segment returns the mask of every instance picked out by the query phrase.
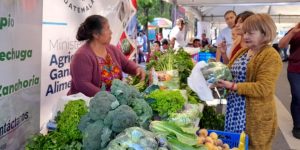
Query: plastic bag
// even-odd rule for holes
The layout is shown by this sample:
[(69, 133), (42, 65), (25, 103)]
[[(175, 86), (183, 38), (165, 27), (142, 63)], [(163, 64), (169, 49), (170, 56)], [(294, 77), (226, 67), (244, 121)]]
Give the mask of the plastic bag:
[[(228, 67), (220, 62), (212, 62), (206, 63), (203, 61), (199, 61), (193, 69), (191, 74), (189, 78), (188, 79), (188, 84), (191, 89), (198, 95), (201, 100), (206, 101), (210, 101), (214, 100), (214, 97), (211, 88), (215, 88), (216, 84), (220, 79), (229, 81), (232, 80), (232, 76), (231, 72)], [(218, 99), (222, 98), (219, 94)], [(224, 97), (224, 95), (221, 96)]]
[(168, 71), (160, 71), (156, 72), (158, 77), (158, 83), (157, 83), (161, 90), (162, 89), (166, 89), (170, 90), (179, 89), (180, 84), (180, 80), (178, 71), (176, 70), (170, 70)]
[(114, 140), (110, 141), (110, 142), (106, 149), (109, 150), (125, 150), (129, 149), (136, 150), (146, 150), (155, 149), (166, 148), (167, 145), (159, 141), (157, 136), (153, 133), (144, 129), (137, 127), (132, 127), (124, 130), (124, 131), (117, 135), (117, 136)]
[(177, 125), (181, 127), (198, 127), (200, 119), (200, 113), (202, 113), (204, 106), (204, 105), (200, 103), (198, 104), (185, 104), (184, 107), (183, 111), (179, 113), (172, 113), (170, 117), (169, 118), (170, 121), (175, 123)]
[(53, 106), (52, 113), (53, 114), (52, 118), (53, 120), (59, 111), (61, 112), (63, 111), (66, 104), (70, 101), (78, 100), (81, 99), (85, 101), (87, 106), (89, 106), (89, 103), (91, 98), (86, 96), (82, 93), (79, 93), (75, 94), (66, 96), (62, 96), (59, 101), (58, 101), (56, 105)]
[(201, 73), (202, 71), (203, 75), (207, 82), (213, 85), (217, 83), (220, 79), (229, 81), (233, 79), (232, 78), (231, 72), (227, 66), (220, 62), (209, 62), (207, 65), (202, 68), (201, 69)]
[(202, 68), (208, 65), (203, 61), (199, 61), (194, 67), (190, 75), (187, 80), (188, 81), (188, 85), (198, 96), (201, 100), (206, 101), (210, 101), (214, 99), (212, 93), (212, 92), (208, 86), (208, 85), (201, 71), (201, 67)]
[(198, 53), (200, 50), (200, 48), (186, 47), (184, 47), (183, 50), (191, 55), (193, 55), (198, 54)]

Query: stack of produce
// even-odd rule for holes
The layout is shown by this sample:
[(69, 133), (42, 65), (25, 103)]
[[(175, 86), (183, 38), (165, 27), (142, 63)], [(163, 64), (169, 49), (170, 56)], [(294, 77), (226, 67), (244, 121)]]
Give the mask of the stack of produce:
[(176, 70), (178, 71), (179, 79), (179, 85), (180, 89), (182, 89), (186, 88), (187, 82), (187, 77), (189, 76), (194, 65), (192, 59), (191, 59), (189, 54), (182, 49), (180, 49), (177, 51), (170, 50), (165, 53), (161, 54), (162, 53), (157, 53), (155, 59), (150, 60), (150, 62), (146, 65), (146, 69), (150, 71), (153, 67), (155, 71), (167, 71)]
[(152, 109), (135, 88), (128, 85), (119, 80), (113, 80), (111, 90), (111, 94), (105, 91), (102, 91), (96, 94), (94, 98), (91, 99), (88, 114), (82, 117), (80, 122), (79, 127), (83, 134), (83, 149), (104, 149), (111, 140), (115, 138), (115, 136), (123, 131), (127, 128), (137, 126), (141, 126), (148, 127), (147, 123), (152, 116)]
[(198, 135), (197, 139), (197, 143), (198, 145), (202, 145), (204, 144), (208, 149), (209, 150), (228, 150), (230, 149), (228, 144), (224, 143), (223, 142), (221, 139), (218, 139), (218, 135), (214, 132), (211, 132), (208, 136), (208, 131), (205, 129), (200, 129)]
[[(109, 142), (126, 129), (132, 127), (137, 127), (148, 128), (152, 117), (152, 110), (148, 103), (144, 99), (143, 95), (137, 91), (134, 87), (128, 85), (119, 80), (113, 80), (111, 89), (111, 93), (104, 91), (98, 92), (90, 101), (88, 110), (85, 101), (81, 100), (71, 101), (67, 103), (64, 109), (56, 118), (58, 129), (46, 135), (37, 135), (30, 140), (26, 146), (27, 150), (45, 149), (78, 150), (84, 149), (91, 150), (106, 149)], [(136, 129), (140, 131), (141, 129)]]

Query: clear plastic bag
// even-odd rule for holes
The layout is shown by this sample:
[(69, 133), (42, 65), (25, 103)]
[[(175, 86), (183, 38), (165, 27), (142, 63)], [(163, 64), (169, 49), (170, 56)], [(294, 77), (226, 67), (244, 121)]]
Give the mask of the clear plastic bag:
[(229, 81), (232, 80), (232, 76), (230, 71), (228, 67), (222, 63), (220, 62), (209, 62), (207, 65), (202, 68), (201, 67), (201, 71), (204, 77), (209, 84), (213, 84), (214, 85), (220, 80), (225, 80)]
[(53, 106), (52, 113), (52, 118), (53, 120), (59, 111), (61, 112), (63, 111), (66, 104), (70, 101), (78, 100), (81, 99), (85, 101), (87, 106), (89, 106), (89, 104), (91, 97), (88, 97), (86, 96), (82, 93), (79, 93), (75, 94), (66, 96), (62, 96), (58, 102)]
[(199, 61), (194, 67), (190, 75), (187, 80), (188, 81), (188, 85), (198, 96), (201, 100), (206, 101), (210, 101), (214, 99), (212, 93), (212, 92), (209, 87), (208, 84), (205, 79), (201, 71), (201, 67), (202, 68), (208, 65), (203, 61)]
[(211, 101), (215, 100), (214, 98), (220, 99), (223, 98), (225, 93), (223, 91), (222, 95), (218, 94), (217, 98), (213, 96), (213, 93), (211, 89), (215, 89), (216, 91), (216, 83), (220, 80), (225, 80), (229, 81), (232, 80), (232, 75), (230, 69), (225, 65), (220, 62), (212, 62), (206, 63), (203, 61), (199, 61), (193, 69), (191, 74), (189, 78), (188, 79), (188, 84), (191, 89), (198, 95), (201, 100), (206, 101)]

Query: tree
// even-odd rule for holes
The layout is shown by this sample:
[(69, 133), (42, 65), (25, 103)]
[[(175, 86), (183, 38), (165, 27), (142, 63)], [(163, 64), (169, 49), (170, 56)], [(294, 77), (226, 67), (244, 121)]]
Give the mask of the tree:
[(137, 0), (138, 5), (138, 9), (137, 14), (139, 23), (144, 26), (144, 30), (146, 34), (147, 38), (147, 49), (150, 50), (150, 43), (148, 39), (148, 22), (152, 22), (155, 16), (156, 17), (163, 17), (169, 19), (171, 18), (171, 13), (170, 9), (172, 8), (172, 4), (166, 2), (161, 0)]
[(151, 51), (150, 50), (150, 41), (148, 39), (148, 22), (151, 22), (153, 20), (154, 16), (150, 14), (149, 13), (149, 9), (151, 9), (153, 7), (154, 3), (156, 0), (137, 0), (138, 4), (138, 9), (137, 14), (139, 23), (143, 25), (145, 29), (145, 31), (147, 38), (147, 48), (150, 54)]

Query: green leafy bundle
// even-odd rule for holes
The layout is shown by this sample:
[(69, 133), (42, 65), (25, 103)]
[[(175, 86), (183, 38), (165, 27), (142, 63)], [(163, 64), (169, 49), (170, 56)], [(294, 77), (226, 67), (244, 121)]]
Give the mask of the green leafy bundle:
[(79, 123), (81, 116), (82, 116), (87, 113), (87, 107), (84, 100), (75, 100), (75, 101), (71, 101), (67, 103), (65, 107), (63, 112), (59, 113), (59, 114), (56, 118), (56, 120), (58, 124), (58, 129), (46, 135), (38, 134), (39, 135), (34, 135), (27, 143), (25, 149), (27, 150), (48, 149), (69, 150), (81, 150), (82, 146), (81, 142), (82, 138), (81, 132), (79, 131), (77, 127)]
[(154, 99), (154, 103), (149, 103), (153, 110), (158, 112), (160, 116), (164, 116), (169, 115), (172, 113), (175, 113), (182, 109), (184, 105), (185, 101), (184, 97), (181, 95), (180, 91), (162, 90), (155, 90), (155, 91), (151, 93), (148, 96), (149, 99)]
[(197, 146), (197, 138), (196, 134), (188, 133), (184, 131), (178, 126), (174, 123), (165, 121), (152, 121), (150, 126), (150, 130), (154, 132), (155, 134), (164, 136), (168, 141), (168, 145), (172, 148), (170, 149), (179, 150), (205, 150), (207, 149), (203, 146)]
[(58, 130), (59, 132), (63, 133), (71, 140), (81, 140), (82, 138), (81, 132), (80, 131), (77, 127), (80, 121), (81, 116), (85, 115), (86, 114), (88, 110), (84, 100), (77, 100), (75, 101), (71, 101), (67, 103), (65, 107), (63, 112), (60, 115), (59, 119), (57, 120)]
[(180, 88), (185, 88), (187, 85), (187, 79), (189, 76), (192, 70), (194, 65), (192, 61), (191, 57), (188, 53), (183, 50), (185, 49), (179, 49), (178, 51), (170, 50), (163, 54), (158, 54), (156, 55), (157, 59), (150, 60), (150, 62), (146, 65), (146, 69), (149, 70), (152, 68), (153, 68), (157, 71), (163, 71), (174, 70), (178, 70), (180, 79)]
[(215, 107), (211, 106), (205, 106), (203, 112), (203, 117), (201, 119), (200, 124), (200, 128), (204, 128), (214, 130), (219, 130), (223, 131), (224, 130), (225, 120), (225, 116), (223, 114), (219, 114), (215, 111)]

